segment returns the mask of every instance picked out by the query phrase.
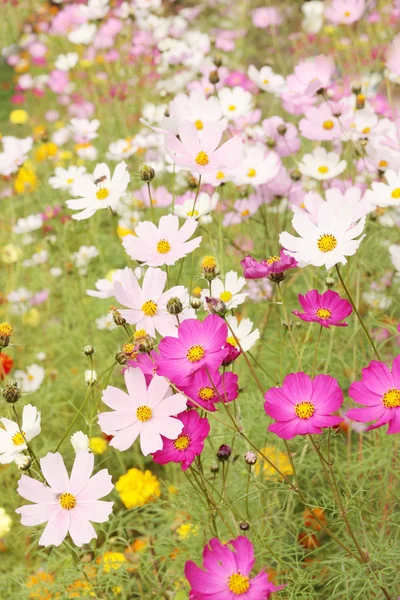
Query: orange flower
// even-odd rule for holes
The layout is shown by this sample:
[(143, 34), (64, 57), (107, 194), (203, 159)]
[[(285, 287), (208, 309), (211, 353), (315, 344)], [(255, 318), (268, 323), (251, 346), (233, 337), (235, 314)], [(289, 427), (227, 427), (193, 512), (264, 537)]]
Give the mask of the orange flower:
[(311, 528), (315, 531), (320, 531), (322, 528), (320, 523), (317, 518), (326, 526), (326, 518), (323, 509), (319, 508), (316, 508), (311, 510), (307, 509), (304, 512), (303, 517), (304, 521), (304, 525)]
[(298, 536), (298, 543), (306, 549), (310, 550), (318, 548), (320, 544), (317, 538), (314, 534), (310, 534), (306, 532), (300, 532)]
[(2, 381), (9, 372), (10, 372), (13, 366), (13, 360), (9, 355), (2, 353), (0, 355), (0, 378)]

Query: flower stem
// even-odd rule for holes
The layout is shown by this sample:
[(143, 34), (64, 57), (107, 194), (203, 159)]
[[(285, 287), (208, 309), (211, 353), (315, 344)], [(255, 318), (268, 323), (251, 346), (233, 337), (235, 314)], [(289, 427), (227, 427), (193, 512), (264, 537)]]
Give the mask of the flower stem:
[(298, 351), (294, 338), (292, 329), (285, 304), (283, 292), (280, 284), (278, 281), (277, 285), (280, 293), (285, 319), (286, 324), (289, 334), (294, 351), (301, 371), (303, 371), (301, 358)]
[(321, 338), (323, 328), (324, 327), (320, 326), (319, 334), (318, 337), (315, 350), (313, 365), (312, 370), (312, 378), (314, 378), (315, 374), (317, 359), (319, 346)]

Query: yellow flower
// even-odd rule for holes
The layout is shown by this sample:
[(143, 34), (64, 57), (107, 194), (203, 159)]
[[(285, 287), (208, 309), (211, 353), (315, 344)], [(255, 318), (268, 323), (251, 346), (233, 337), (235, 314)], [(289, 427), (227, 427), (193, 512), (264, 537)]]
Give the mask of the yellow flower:
[[(12, 520), (10, 516), (6, 513), (5, 509), (1, 507), (0, 510), (0, 538), (3, 538), (10, 530), (12, 526)], [(1, 324), (4, 325), (10, 325), (8, 324)], [(12, 328), (11, 331), (12, 333)]]
[(15, 245), (10, 243), (3, 247), (0, 251), (0, 260), (5, 264), (12, 264), (18, 262), (22, 255), (22, 249)]
[(54, 577), (49, 573), (42, 571), (38, 571), (33, 575), (29, 576), (26, 585), (27, 588), (32, 590), (29, 594), (28, 598), (32, 599), (41, 600), (51, 600), (59, 595), (54, 596), (47, 586), (52, 584), (54, 581)]
[(36, 327), (38, 326), (41, 320), (41, 318), (40, 313), (38, 309), (34, 307), (29, 310), (25, 313), (23, 314), (22, 318), (22, 322), (25, 326)]
[(77, 580), (67, 588), (68, 592), (68, 598), (73, 598), (80, 599), (90, 597), (96, 597), (95, 593), (92, 591), (93, 589), (87, 581)]
[(133, 468), (128, 470), (126, 474), (122, 475), (116, 483), (116, 488), (120, 495), (121, 500), (126, 508), (132, 508), (138, 506), (142, 506), (154, 500), (161, 495), (160, 484), (156, 476), (152, 474), (150, 470), (142, 471), (139, 469)]
[(33, 191), (38, 187), (39, 182), (32, 165), (29, 161), (22, 165), (19, 170), (16, 177), (14, 183), (14, 188), (17, 193), (20, 194)]
[(28, 114), (25, 110), (21, 109), (15, 109), (10, 113), (9, 117), (9, 121), (13, 124), (25, 124), (27, 123), (29, 119), (29, 115)]
[[(272, 463), (277, 466), (284, 475), (293, 475), (293, 470), (290, 461), (286, 453), (279, 451), (275, 446), (268, 446), (261, 449), (262, 453), (269, 458)], [(260, 455), (259, 459), (254, 467), (254, 473), (259, 476), (261, 467), (265, 478), (270, 479), (275, 479), (280, 477), (272, 467)]]
[(120, 569), (123, 563), (127, 562), (125, 557), (123, 553), (117, 552), (107, 551), (101, 556), (96, 559), (96, 564), (103, 564), (103, 571), (108, 574), (112, 570), (116, 570)]
[(35, 158), (37, 162), (42, 162), (49, 158), (50, 158), (56, 155), (58, 151), (57, 145), (52, 142), (47, 142), (42, 144), (36, 149), (35, 154)]
[(184, 540), (194, 536), (194, 537), (198, 535), (198, 531), (199, 529), (198, 525), (193, 525), (189, 523), (184, 523), (177, 528), (176, 532), (181, 540)]
[(96, 454), (103, 454), (108, 448), (108, 444), (106, 440), (104, 438), (100, 437), (91, 437), (90, 440), (90, 449)]
[(122, 238), (123, 237), (127, 235), (132, 235), (134, 234), (133, 230), (131, 230), (120, 225), (118, 225), (117, 230), (118, 236)]

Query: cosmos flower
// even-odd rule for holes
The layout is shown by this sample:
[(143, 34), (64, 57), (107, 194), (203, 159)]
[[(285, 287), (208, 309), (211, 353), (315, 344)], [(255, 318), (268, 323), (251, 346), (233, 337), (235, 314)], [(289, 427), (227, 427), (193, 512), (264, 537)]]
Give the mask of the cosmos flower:
[(94, 455), (85, 451), (79, 451), (76, 455), (72, 471), (69, 478), (62, 456), (58, 453), (49, 453), (40, 460), (40, 466), (48, 486), (30, 477), (24, 475), (20, 478), (17, 492), (24, 498), (35, 503), (18, 508), (16, 512), (21, 515), (21, 525), (33, 526), (48, 522), (39, 541), (39, 545), (46, 546), (53, 545), (58, 547), (69, 533), (75, 545), (80, 547), (98, 536), (90, 521), (101, 523), (107, 522), (112, 510), (113, 502), (100, 501), (99, 498), (109, 494), (114, 487), (111, 481), (111, 477), (106, 469), (101, 470), (92, 477), (94, 462)]
[(300, 172), (305, 175), (321, 181), (334, 178), (341, 174), (346, 168), (347, 164), (345, 160), (340, 160), (340, 155), (334, 152), (329, 152), (323, 147), (319, 146), (311, 153), (304, 155), (298, 166)]
[(366, 5), (365, 0), (333, 0), (325, 9), (325, 16), (330, 23), (339, 24), (345, 24), (349, 25), (354, 23), (360, 19), (365, 11)]
[(286, 80), (289, 91), (293, 92), (299, 95), (311, 96), (320, 90), (326, 88), (330, 85), (335, 69), (335, 65), (332, 58), (324, 55), (319, 55), (301, 61), (296, 65), (293, 75), (289, 75)]
[(227, 403), (237, 398), (238, 394), (238, 376), (232, 372), (226, 371), (221, 375), (218, 370), (208, 370), (208, 374), (205, 368), (202, 368), (197, 371), (188, 379), (186, 383), (180, 385), (179, 389), (189, 398), (188, 402), (188, 406), (196, 407), (200, 406), (211, 412), (215, 412), (217, 409), (215, 405), (219, 402)]
[(283, 76), (275, 73), (270, 66), (265, 66), (258, 70), (254, 65), (250, 65), (248, 69), (248, 76), (261, 90), (269, 92), (277, 96), (279, 96), (285, 86), (285, 80)]
[(247, 292), (240, 292), (246, 283), (245, 279), (243, 277), (239, 277), (235, 271), (229, 271), (225, 276), (225, 281), (217, 277), (210, 282), (210, 290), (203, 290), (202, 295), (203, 300), (207, 295), (222, 300), (228, 310), (235, 308), (244, 302), (247, 296)]
[(23, 393), (33, 393), (39, 389), (44, 379), (45, 375), (45, 371), (43, 367), (37, 364), (33, 364), (26, 367), (26, 371), (18, 370), (14, 371), (14, 377), (17, 382), (20, 386)]
[(331, 325), (335, 326), (344, 327), (349, 324), (341, 321), (352, 313), (352, 308), (351, 303), (347, 300), (341, 298), (339, 294), (329, 289), (321, 295), (317, 290), (308, 291), (305, 296), (299, 294), (298, 299), (305, 313), (301, 313), (297, 310), (291, 311), (297, 316), (304, 321), (317, 323), (326, 328), (330, 328)]
[(234, 178), (237, 185), (248, 185), (258, 186), (272, 181), (278, 174), (282, 165), (278, 154), (274, 152), (265, 152), (264, 148), (259, 146), (255, 146), (246, 149), (243, 159), (236, 169)]
[(253, 97), (251, 93), (245, 90), (240, 86), (236, 86), (232, 88), (224, 87), (218, 92), (218, 96), (224, 117), (230, 120), (235, 120), (248, 114), (251, 110), (253, 101)]
[(372, 189), (366, 191), (365, 197), (375, 208), (376, 206), (383, 207), (396, 207), (400, 206), (400, 171), (394, 171), (389, 169), (385, 171), (386, 183), (378, 181), (373, 181), (371, 185)]
[(41, 415), (37, 408), (29, 404), (23, 407), (21, 430), (16, 422), (3, 417), (0, 420), (3, 426), (0, 430), (0, 464), (7, 464), (13, 462), (17, 456), (24, 452), (27, 448), (26, 440), (28, 442), (41, 433)]
[(240, 263), (244, 270), (244, 277), (247, 279), (261, 279), (267, 277), (273, 280), (282, 279), (282, 274), (291, 268), (295, 268), (298, 264), (294, 258), (285, 253), (284, 249), (280, 249), (280, 254), (261, 261), (258, 261), (249, 255), (244, 259)]
[(318, 375), (313, 379), (303, 372), (289, 374), (285, 377), (282, 387), (276, 387), (269, 389), (265, 395), (264, 411), (277, 422), (269, 425), (268, 430), (285, 439), (291, 439), (297, 435), (316, 434), (322, 434), (322, 428), (335, 426), (342, 422), (343, 418), (331, 415), (340, 409), (343, 401), (343, 395), (336, 379), (327, 375)]

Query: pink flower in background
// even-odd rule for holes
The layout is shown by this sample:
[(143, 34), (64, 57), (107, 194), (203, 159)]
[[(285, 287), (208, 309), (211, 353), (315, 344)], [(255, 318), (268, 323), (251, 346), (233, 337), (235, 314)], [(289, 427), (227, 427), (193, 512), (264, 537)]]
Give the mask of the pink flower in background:
[(180, 463), (183, 471), (187, 470), (194, 460), (196, 456), (200, 455), (203, 450), (204, 442), (210, 431), (210, 426), (207, 418), (201, 418), (195, 410), (190, 410), (176, 416), (182, 422), (184, 426), (178, 437), (172, 440), (163, 437), (163, 445), (162, 449), (153, 454), (153, 460), (159, 464), (167, 464), (171, 462)]
[(273, 116), (262, 121), (262, 126), (266, 133), (268, 138), (275, 142), (274, 150), (282, 157), (288, 156), (295, 153), (299, 150), (301, 145), (296, 126), (292, 123), (286, 122), (279, 116)]
[(238, 398), (238, 376), (231, 372), (226, 372), (222, 375), (216, 370), (211, 370), (207, 373), (206, 368), (201, 368), (193, 374), (191, 378), (178, 387), (187, 397), (192, 399), (194, 402), (188, 401), (188, 406), (198, 407), (199, 405), (207, 410), (212, 412), (216, 411), (215, 403), (222, 402), (226, 403)]
[(277, 26), (281, 24), (283, 20), (282, 16), (278, 8), (274, 7), (260, 7), (252, 11), (252, 21), (254, 26), (260, 28), (265, 28), (273, 26)]
[(333, 116), (331, 108), (328, 103), (324, 103), (316, 107), (310, 107), (305, 112), (305, 118), (300, 120), (299, 127), (302, 136), (309, 140), (331, 141), (339, 139), (343, 134), (343, 127), (348, 126), (342, 122), (339, 123), (338, 119)]
[(65, 91), (69, 84), (69, 77), (68, 72), (63, 71), (59, 70), (52, 70), (49, 76), (48, 87), (56, 94), (61, 94)]
[(269, 389), (265, 395), (264, 411), (276, 421), (268, 427), (268, 431), (272, 432), (284, 439), (291, 439), (297, 435), (316, 434), (322, 434), (322, 428), (335, 426), (342, 422), (343, 418), (331, 414), (339, 410), (343, 402), (343, 395), (336, 379), (328, 375), (318, 375), (313, 379), (303, 372), (289, 374), (284, 380), (282, 387), (276, 387)]
[(362, 380), (352, 383), (349, 389), (349, 396), (356, 402), (364, 406), (363, 408), (354, 408), (347, 411), (346, 417), (353, 420), (364, 423), (375, 421), (373, 425), (369, 426), (368, 431), (388, 424), (387, 434), (400, 433), (400, 354), (393, 360), (392, 371), (383, 363), (375, 360), (370, 362), (369, 366), (362, 370)]
[(326, 88), (330, 85), (335, 69), (335, 65), (333, 59), (329, 56), (320, 55), (300, 61), (294, 70), (294, 74), (287, 77), (287, 84), (289, 91), (293, 92), (297, 94), (306, 96), (313, 95), (320, 90)]
[(386, 65), (390, 72), (400, 77), (400, 33), (394, 37), (394, 38), (389, 48), (387, 55)]
[(339, 24), (345, 24), (349, 25), (354, 23), (362, 17), (366, 7), (365, 0), (332, 0), (331, 4), (325, 8), (325, 16), (330, 23)]
[(297, 266), (297, 261), (292, 257), (287, 255), (282, 248), (279, 256), (273, 256), (260, 262), (249, 255), (244, 259), (240, 263), (244, 270), (244, 277), (247, 279), (261, 279), (267, 277), (274, 279), (288, 270)]
[(326, 328), (330, 328), (331, 325), (335, 326), (344, 327), (349, 324), (340, 322), (352, 313), (352, 308), (351, 303), (347, 300), (341, 298), (339, 294), (329, 289), (321, 295), (316, 289), (308, 292), (305, 296), (299, 294), (298, 297), (300, 304), (305, 312), (301, 313), (297, 310), (291, 311), (297, 316), (304, 321), (311, 322), (315, 322)]
[(245, 536), (240, 536), (224, 545), (216, 538), (212, 538), (203, 550), (203, 565), (205, 570), (201, 569), (193, 561), (187, 561), (185, 565), (185, 575), (191, 587), (191, 600), (235, 600), (239, 595), (242, 600), (266, 600), (270, 598), (271, 593), (281, 590), (284, 586), (275, 586), (269, 581), (267, 573), (263, 571), (254, 577), (250, 576), (255, 563), (254, 550), (252, 543)]
[(109, 494), (114, 487), (111, 481), (111, 477), (105, 468), (92, 476), (95, 456), (89, 452), (81, 451), (77, 453), (70, 478), (68, 475), (63, 459), (59, 453), (49, 453), (40, 460), (41, 470), (46, 480), (47, 485), (25, 475), (20, 478), (17, 491), (24, 498), (35, 503), (18, 508), (16, 512), (21, 515), (21, 524), (28, 526), (33, 526), (48, 522), (39, 541), (39, 545), (46, 546), (53, 545), (58, 547), (69, 533), (75, 545), (81, 546), (98, 537), (90, 521), (101, 523), (106, 522), (111, 514), (113, 502), (100, 501), (99, 498)]
[(181, 394), (172, 394), (169, 384), (162, 376), (154, 375), (148, 387), (142, 370), (138, 368), (130, 368), (124, 371), (125, 384), (128, 393), (112, 386), (107, 386), (102, 395), (102, 401), (114, 411), (99, 413), (98, 421), (101, 429), (105, 434), (114, 436), (109, 445), (121, 451), (127, 450), (140, 436), (140, 449), (145, 456), (162, 449), (163, 445), (161, 436), (170, 439), (175, 440), (182, 431), (183, 425), (181, 421), (173, 416), (183, 412), (186, 408), (186, 398)]

